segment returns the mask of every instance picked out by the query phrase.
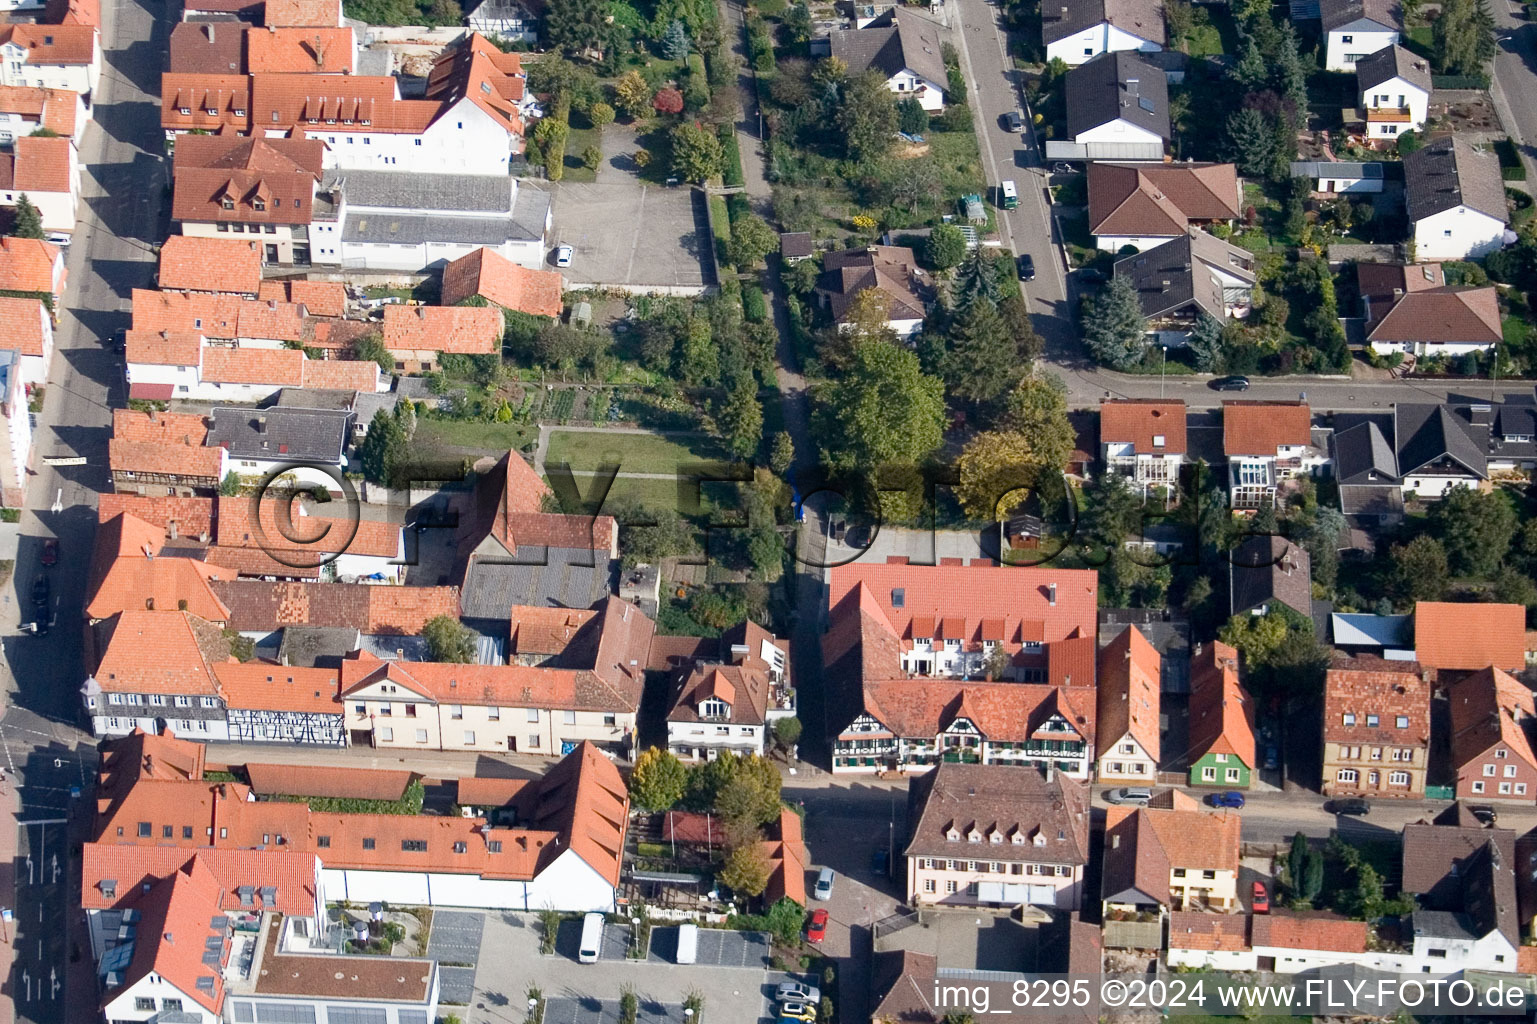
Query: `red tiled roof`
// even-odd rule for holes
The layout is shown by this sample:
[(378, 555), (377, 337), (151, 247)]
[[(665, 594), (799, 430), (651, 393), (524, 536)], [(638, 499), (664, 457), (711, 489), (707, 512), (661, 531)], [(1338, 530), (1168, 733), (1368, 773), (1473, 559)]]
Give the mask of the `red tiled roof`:
[(1176, 949), (1240, 952), (1249, 949), (1247, 935), (1249, 920), (1248, 915), (1228, 915), (1197, 911), (1173, 911), (1169, 916), (1169, 948)]
[(456, 801), (460, 806), (483, 807), (504, 807), (514, 802), (519, 794), (529, 785), (531, 780), (524, 778), (491, 778), (474, 777), (457, 779)]
[(339, 0), (266, 0), (263, 19), (265, 25), (282, 27), (305, 26), (335, 26), (341, 24), (341, 5)]
[(215, 591), (231, 610), (230, 627), (243, 631), (272, 630), (287, 626), (350, 627), (367, 634), (419, 635), (425, 622), (439, 615), (458, 616), (458, 589), (453, 587), (413, 587), (334, 583), (321, 587), (300, 583), (242, 580), (215, 585)]
[(982, 735), (994, 742), (1023, 742), (1036, 734), (1044, 723), (1059, 717), (1091, 747), (1095, 733), (1093, 694), (1086, 690), (1019, 683), (975, 683), (934, 678), (914, 679), (865, 680), (863, 695), (865, 712), (895, 735), (904, 738), (935, 737), (960, 717), (969, 720)]
[[(253, 790), (260, 795), (272, 794), (376, 800), (399, 800), (415, 776), (407, 770), (361, 769), (353, 767), (255, 763), (248, 762), (244, 767)], [(327, 670), (333, 678), (336, 674)]]
[(392, 353), (420, 352), (427, 351), (466, 354), (492, 354), (500, 351), (504, 322), (500, 309), (489, 307), (459, 307), (390, 305), (385, 307), (383, 326), (383, 342)]
[(205, 535), (212, 535), (214, 502), (212, 498), (165, 496), (150, 496), (109, 493), (98, 497), (98, 522), (104, 524), (120, 514), (126, 514), (169, 535), (174, 530), (177, 537), (193, 539)]
[(243, 75), (246, 70), (244, 55), (244, 37), (247, 26), (239, 22), (194, 22), (186, 21), (175, 25), (170, 34), (167, 73), (199, 75)]
[(142, 555), (122, 555), (115, 560), (99, 586), (94, 589), (85, 609), (88, 620), (101, 620), (131, 609), (184, 610), (211, 622), (222, 622), (228, 619), (228, 610), (211, 590), (210, 580), (233, 578), (232, 572), (192, 558), (178, 557), (146, 557)]
[(1230, 457), (1246, 455), (1274, 455), (1279, 446), (1305, 446), (1311, 442), (1311, 411), (1307, 402), (1223, 401), (1224, 453)]
[(1273, 909), (1269, 915), (1253, 915), (1251, 923), (1251, 946), (1262, 947), (1331, 952), (1366, 952), (1369, 932), (1367, 922), (1348, 920), (1338, 915), (1322, 912), (1301, 913)]
[[(1054, 686), (1095, 687), (1096, 665), (1096, 640), (1093, 633), (1089, 633), (1046, 643), (1047, 665), (1047, 682)], [(999, 620), (982, 620), (985, 632), (989, 623), (1000, 624)]]
[(1533, 768), (1537, 768), (1529, 730), (1537, 713), (1537, 700), (1529, 687), (1499, 669), (1486, 667), (1463, 678), (1452, 686), (1448, 695), (1451, 717), (1451, 762), (1459, 771), (1483, 758), (1497, 745), (1502, 745)]
[[(196, 858), (208, 868), (223, 889), (221, 909), (225, 911), (249, 911), (268, 908), (287, 915), (309, 916), (314, 914), (317, 859), (313, 852), (283, 849), (245, 850), (217, 848), (190, 849), (174, 846), (128, 846), (106, 842), (88, 842), (82, 846), (83, 885), (81, 906), (88, 910), (126, 907), (145, 884), (168, 876)], [(261, 905), (261, 888), (268, 886), (276, 888), (274, 907)], [(245, 885), (251, 887), (254, 906), (242, 906), (238, 890)], [(115, 899), (105, 896), (102, 882), (114, 882)]]
[[(287, 579), (316, 580), (320, 575), (320, 567), (304, 564), (294, 565), (279, 561), (265, 551), (255, 547), (239, 548), (215, 545), (208, 548), (204, 558), (211, 563), (234, 570), (242, 576)], [(289, 558), (289, 562), (299, 560)]]
[(174, 191), (172, 217), (179, 220), (206, 222), (233, 221), (307, 225), (312, 219), (314, 189), (321, 176), (323, 145), (318, 140), (191, 135), (178, 137), (174, 161)]
[(528, 269), (513, 263), (492, 250), (482, 247), (446, 265), (443, 270), (441, 300), (445, 306), (454, 306), (467, 298), (478, 295), (499, 306), (520, 312), (558, 318), (562, 309), (562, 278), (558, 272)]
[(1130, 625), (1099, 653), (1097, 692), (1097, 757), (1102, 757), (1125, 736), (1130, 735), (1156, 764), (1160, 757), (1161, 657), (1136, 626)]
[[(244, 132), (249, 130), (251, 102), (250, 78), (242, 74), (207, 74), (168, 72), (161, 75), (162, 127), (169, 131), (189, 132), (196, 130), (215, 132), (226, 129)], [(177, 140), (177, 150), (186, 141), (206, 136), (181, 135)]]
[(1517, 604), (1485, 604), (1418, 602), (1414, 611), (1416, 658), (1424, 667), (1441, 670), (1470, 670), (1493, 666), (1509, 671), (1519, 671), (1525, 666), (1525, 609)]
[(303, 387), (305, 355), (298, 349), (285, 349), (209, 347), (204, 350), (201, 378), (207, 382), (296, 387)]
[[(1148, 399), (1127, 399), (1102, 402), (1100, 406), (1100, 439), (1102, 444), (1131, 443), (1135, 454), (1183, 454), (1186, 450), (1186, 407), (1183, 401), (1168, 402)], [(1154, 443), (1161, 437), (1163, 444)]]
[(125, 361), (129, 364), (200, 366), (204, 341), (202, 334), (197, 331), (130, 329), (125, 334)]
[(302, 374), (301, 387), (314, 390), (351, 390), (369, 392), (377, 391), (381, 372), (379, 364), (369, 360), (331, 359), (314, 360), (306, 358), (302, 364)]
[(20, 350), (23, 356), (44, 356), (47, 337), (52, 332), (47, 312), (40, 299), (22, 297), (0, 296), (0, 337), (4, 338), (6, 345)]
[(1225, 221), (1239, 217), (1240, 188), (1233, 164), (1122, 164), (1091, 162), (1087, 176), (1090, 232), (1097, 235), (1122, 236), (1183, 236), (1192, 222)]
[(23, 86), (0, 86), (0, 113), (16, 114), (28, 121), (34, 121), (66, 138), (73, 138), (77, 128), (78, 94), (68, 90)]
[[(1431, 684), (1416, 662), (1389, 661), (1366, 654), (1352, 658), (1336, 658), (1327, 671), (1325, 681), (1323, 735), (1326, 742), (1381, 744), (1429, 747), (1431, 725)], [(1407, 719), (1407, 726), (1401, 729), (1396, 725), (1399, 716)], [(1346, 713), (1353, 715), (1355, 724), (1344, 725)], [(1379, 724), (1373, 726), (1368, 724), (1368, 715), (1374, 716)]]
[[(226, 662), (213, 665), (211, 670), (228, 707), (257, 710), (339, 715), (344, 711), (336, 699), (339, 677), (338, 670), (275, 665), (256, 662), (242, 663)], [(280, 790), (280, 792), (320, 796), (328, 794), (296, 790)], [(254, 775), (250, 780), (253, 788), (262, 789)]]
[(456, 46), (447, 49), (436, 59), (428, 77), (426, 97), (450, 105), (466, 97), (502, 127), (521, 135), (525, 129), (517, 104), (524, 96), (526, 80), (522, 70), (520, 54), (504, 53), (478, 33), (472, 33)]
[(242, 239), (172, 235), (161, 246), (158, 280), (161, 289), (206, 292), (234, 293), (255, 296), (261, 284), (262, 256), (257, 242)]
[(252, 73), (352, 74), (356, 69), (354, 65), (354, 37), (352, 28), (321, 25), (277, 28), (269, 22), (266, 28), (249, 28), (245, 35), (247, 69)]
[(1446, 288), (1416, 291), (1400, 296), (1375, 325), (1369, 328), (1368, 341), (1393, 343), (1412, 342), (1498, 344), (1502, 338), (1502, 332), (1497, 289), (1491, 286), (1480, 288)]
[(65, 25), (100, 26), (100, 0), (48, 0), (42, 21), (50, 24)]
[(60, 265), (60, 250), (46, 241), (5, 236), (0, 238), (0, 290), (51, 294), (55, 293), (55, 268), (59, 273), (58, 289), (62, 290), (63, 279), (67, 273)]
[(369, 76), (262, 74), (251, 76), (254, 122), (270, 130), (305, 129), (313, 124), (355, 132), (420, 134), (443, 112), (444, 104), (431, 100), (400, 100), (394, 77)]
[(71, 194), (71, 173), (75, 166), (75, 149), (73, 141), (66, 137), (24, 136), (13, 141), (14, 165), (14, 189), (35, 194), (49, 193), (60, 194)]
[(402, 528), (398, 523), (374, 520), (354, 521), (340, 508), (328, 515), (332, 507), (324, 504), (293, 507), (291, 529), (280, 525), (277, 511), (287, 503), (276, 498), (261, 501), (259, 508), (260, 525), (252, 521), (252, 498), (241, 497), (217, 499), (216, 545), (227, 548), (258, 548), (266, 551), (298, 554), (302, 561), (324, 554), (344, 553), (394, 558), (401, 552)]
[(1238, 757), (1247, 768), (1255, 768), (1254, 702), (1239, 683), (1237, 652), (1228, 645), (1214, 641), (1192, 657), (1189, 705), (1189, 749), (1192, 762), (1209, 753), (1221, 753)]
[(82, 24), (58, 25), (8, 23), (0, 26), (0, 44), (11, 43), (27, 51), (24, 62), (31, 66), (54, 65), (90, 65), (97, 52), (97, 30), (95, 26)]
[[(102, 997), (104, 1007), (150, 974), (216, 1015), (221, 1011), (224, 992), (223, 966), (228, 960), (230, 941), (226, 928), (213, 929), (212, 920), (219, 916), (222, 889), (207, 866), (195, 856), (170, 876), (153, 884), (147, 892), (142, 890), (129, 904), (139, 911), (142, 936), (134, 945), (129, 964), (118, 977), (118, 985), (105, 991)], [(209, 937), (217, 937), (218, 967), (203, 962)]]
[(209, 338), (228, 340), (238, 338), (238, 317), (243, 300), (239, 296), (199, 293), (163, 292), (145, 289), (134, 289), (132, 293), (133, 330), (155, 333), (170, 332), (181, 334), (195, 332)]
[(187, 612), (172, 610), (149, 610), (142, 608), (124, 610), (113, 623), (101, 662), (93, 676), (104, 691), (172, 695), (213, 695), (217, 692), (207, 662), (228, 658), (228, 645), (217, 627)]
[(303, 305), (310, 316), (325, 317), (343, 317), (346, 310), (346, 295), (344, 283), (337, 281), (323, 281), (294, 278), (288, 279), (261, 281), (257, 295), (259, 299)]

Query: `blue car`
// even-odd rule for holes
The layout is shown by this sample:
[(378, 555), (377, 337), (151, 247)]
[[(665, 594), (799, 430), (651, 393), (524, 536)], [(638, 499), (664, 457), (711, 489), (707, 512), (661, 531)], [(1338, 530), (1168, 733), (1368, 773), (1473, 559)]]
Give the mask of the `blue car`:
[(1229, 791), (1218, 793), (1213, 793), (1208, 796), (1208, 801), (1213, 807), (1239, 809), (1245, 805), (1245, 799), (1242, 793), (1234, 791)]

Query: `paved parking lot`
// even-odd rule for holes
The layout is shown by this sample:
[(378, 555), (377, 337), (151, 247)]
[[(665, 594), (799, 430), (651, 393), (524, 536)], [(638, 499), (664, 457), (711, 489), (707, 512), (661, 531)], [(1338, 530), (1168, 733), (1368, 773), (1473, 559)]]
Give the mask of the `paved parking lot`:
[(478, 912), (437, 910), (433, 914), (427, 952), (428, 956), (444, 964), (473, 966), (478, 962), (485, 919), (485, 914)]
[(569, 289), (593, 287), (617, 288), (638, 293), (667, 290), (680, 294), (701, 292), (714, 281), (707, 247), (713, 245), (704, 214), (704, 195), (687, 186), (670, 187), (645, 184), (632, 176), (622, 181), (595, 184), (557, 183), (547, 186), (555, 191), (553, 243), (572, 245), (576, 251), (572, 266), (562, 271)]
[[(696, 966), (712, 966), (768, 969), (771, 961), (770, 939), (768, 933), (745, 933), (701, 928), (698, 933)], [(676, 963), (678, 928), (653, 928), (648, 959), (650, 963)]]
[(475, 967), (446, 967), (440, 966), (440, 1001), (445, 1004), (466, 1005), (472, 1001), (474, 990)]
[[(619, 1020), (619, 1004), (618, 1000), (608, 1001), (558, 998), (547, 1000), (543, 1020), (545, 1024), (612, 1024)], [(671, 1024), (685, 1020), (682, 1005), (662, 1005), (642, 1000), (637, 1015), (637, 1024)]]

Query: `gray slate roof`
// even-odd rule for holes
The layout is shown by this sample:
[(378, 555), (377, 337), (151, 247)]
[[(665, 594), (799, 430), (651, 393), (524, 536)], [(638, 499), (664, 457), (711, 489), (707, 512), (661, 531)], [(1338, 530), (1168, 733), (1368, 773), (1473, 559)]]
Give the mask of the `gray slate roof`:
[(1457, 416), (1450, 405), (1443, 404), (1398, 404), (1395, 409), (1395, 428), (1398, 466), (1402, 476), (1408, 476), (1430, 465), (1450, 460), (1480, 479), (1487, 478), (1487, 427), (1482, 428)]
[(1464, 205), (1504, 222), (1507, 218), (1505, 195), (1498, 159), (1493, 152), (1478, 149), (1458, 139), (1448, 138), (1435, 141), (1404, 158), (1405, 190), (1410, 223)]
[(1281, 602), (1306, 617), (1312, 617), (1310, 561), (1307, 551), (1279, 536), (1248, 538), (1232, 551), (1230, 567), (1231, 614), (1241, 614), (1268, 603)]
[(890, 78), (906, 68), (942, 88), (947, 82), (938, 26), (914, 13), (898, 8), (892, 11), (890, 22), (861, 29), (833, 31), (829, 38), (832, 55), (844, 61), (851, 76), (873, 69)]
[(1043, 39), (1048, 44), (1074, 35), (1084, 30), (1107, 21), (1122, 30), (1147, 41), (1163, 45), (1166, 39), (1162, 0), (1043, 0), (1041, 7)]
[(350, 208), (367, 207), (420, 211), (472, 213), (506, 213), (512, 210), (514, 182), (510, 176), (427, 174), (387, 171), (334, 170), (326, 175), (322, 187), (340, 185)]
[(1066, 77), (1065, 91), (1067, 136), (1071, 139), (1082, 133), (1120, 119), (1157, 135), (1166, 142), (1171, 139), (1166, 76), (1163, 72), (1149, 64), (1134, 52), (1119, 51), (1100, 55), (1069, 72)]
[(461, 588), (461, 617), (467, 620), (507, 623), (513, 605), (583, 609), (591, 607), (617, 588), (617, 561), (608, 560), (603, 553), (590, 550), (521, 545), (514, 556), (498, 560), (492, 555), (480, 555), (469, 563)]
[(214, 407), (206, 445), (227, 447), (232, 457), (264, 460), (340, 464), (351, 433), (354, 413), (347, 411), (276, 406), (263, 409), (244, 407)]
[(1128, 278), (1137, 294), (1144, 317), (1151, 318), (1178, 311), (1193, 301), (1203, 311), (1219, 320), (1226, 320), (1222, 283), (1203, 265), (1212, 264), (1222, 267), (1225, 271), (1253, 282), (1255, 276), (1250, 268), (1232, 264), (1231, 259), (1253, 263), (1250, 254), (1196, 228), (1190, 228), (1185, 236), (1164, 243), (1144, 252), (1123, 257), (1114, 263), (1114, 275)]
[(1403, 32), (1402, 10), (1397, 0), (1320, 0), (1320, 18), (1325, 32), (1354, 22), (1364, 18)]
[(1384, 179), (1384, 164), (1380, 162), (1312, 161), (1297, 161), (1290, 164), (1290, 172), (1292, 176), (1305, 177), (1321, 177), (1371, 179)]
[(1428, 94), (1432, 91), (1432, 78), (1428, 62), (1400, 46), (1395, 45), (1380, 50), (1358, 60), (1355, 64), (1358, 90), (1364, 91), (1397, 77), (1422, 89)]
[(1340, 484), (1395, 483), (1399, 480), (1396, 455), (1391, 444), (1376, 422), (1364, 421), (1339, 431), (1333, 434), (1335, 471)]

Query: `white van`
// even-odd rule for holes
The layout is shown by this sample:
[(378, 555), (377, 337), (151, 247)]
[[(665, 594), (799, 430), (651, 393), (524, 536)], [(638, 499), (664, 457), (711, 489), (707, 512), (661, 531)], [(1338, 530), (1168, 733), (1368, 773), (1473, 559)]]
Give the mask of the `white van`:
[(581, 934), (578, 961), (584, 964), (595, 963), (599, 960), (604, 931), (605, 917), (602, 913), (593, 912), (585, 915)]
[(677, 950), (675, 960), (680, 965), (697, 963), (698, 935), (698, 925), (691, 923), (681, 924), (678, 930)]

